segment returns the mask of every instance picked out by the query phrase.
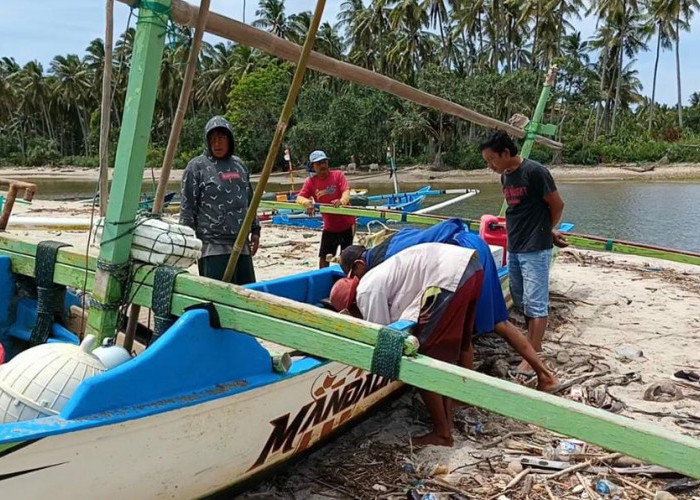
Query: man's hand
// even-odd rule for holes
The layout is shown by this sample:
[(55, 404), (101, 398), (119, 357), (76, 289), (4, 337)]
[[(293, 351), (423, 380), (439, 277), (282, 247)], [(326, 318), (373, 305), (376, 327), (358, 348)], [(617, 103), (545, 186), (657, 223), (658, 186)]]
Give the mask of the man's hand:
[(337, 199), (333, 201), (332, 200), (332, 205), (337, 208), (344, 204), (342, 202), (342, 200), (341, 199)]
[(564, 248), (569, 246), (569, 244), (566, 240), (564, 236), (558, 230), (554, 229), (552, 231), (553, 240), (553, 244), (558, 247), (560, 248)]
[(250, 237), (250, 246), (251, 256), (252, 256), (256, 255), (257, 251), (258, 251), (260, 239), (260, 235), (258, 234), (251, 234)]
[(315, 205), (313, 200), (309, 200), (305, 205), (307, 215), (312, 216), (314, 215), (315, 209)]

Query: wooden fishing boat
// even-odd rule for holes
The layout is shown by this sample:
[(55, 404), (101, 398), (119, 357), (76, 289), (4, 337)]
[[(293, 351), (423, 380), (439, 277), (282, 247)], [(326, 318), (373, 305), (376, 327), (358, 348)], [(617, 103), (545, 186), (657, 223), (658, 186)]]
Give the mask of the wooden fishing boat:
[[(367, 196), (363, 201), (363, 207), (381, 210), (390, 210), (407, 213), (415, 212), (420, 209), (424, 202), (426, 197), (431, 190), (431, 186), (425, 186), (414, 192), (398, 193)], [(302, 208), (291, 206), (287, 208), (280, 209), (271, 217), (272, 224), (306, 228), (318, 230), (322, 229), (323, 224), (321, 215), (315, 215), (311, 216), (303, 213), (298, 213)], [(379, 220), (375, 217), (359, 217), (357, 221), (358, 225), (362, 227), (374, 220)]]
[[(0, 489), (8, 498), (50, 496), (56, 498), (137, 496), (189, 498), (208, 494), (252, 478), (304, 450), (360, 416), (399, 387), (402, 382), (662, 465), (694, 477), (700, 477), (700, 443), (693, 439), (418, 355), (415, 338), (403, 335), (410, 324), (377, 325), (326, 311), (320, 306), (335, 279), (343, 274), (335, 267), (242, 288), (146, 264), (130, 267), (129, 261), (159, 71), (168, 17), (183, 24), (197, 24), (190, 67), (204, 28), (298, 62), (291, 89), (281, 115), (258, 188), (233, 251), (233, 264), (248, 231), (279, 148), (307, 65), (382, 89), (487, 126), (499, 126), (527, 140), (559, 145), (536, 135), (552, 82), (549, 76), (529, 131), (523, 131), (373, 73), (310, 52), (325, 2), (318, 2), (303, 49), (215, 14), (207, 16), (209, 0), (203, 0), (199, 11), (180, 0), (157, 0), (139, 4), (149, 22), (138, 22), (128, 88), (125, 109), (99, 258), (48, 246), (37, 246), (0, 236), (0, 326), (9, 357), (25, 355), (45, 345), (23, 350), (47, 308), (77, 306), (79, 297), (68, 289), (62, 303), (55, 299), (64, 286), (90, 292), (87, 332), (101, 341), (116, 336), (120, 305), (156, 308), (160, 325), (178, 317), (144, 352), (115, 367), (69, 386), (75, 390), (58, 413), (46, 415), (50, 400), (22, 401), (23, 406), (44, 416), (0, 424)], [(255, 337), (304, 352), (282, 368), (275, 361), (279, 356), (262, 346)], [(74, 334), (57, 323), (48, 323), (48, 345), (64, 346), (78, 341)], [(438, 218), (397, 212), (388, 215), (434, 222)], [(374, 216), (376, 211), (344, 208), (345, 213)], [(388, 351), (382, 344), (387, 337), (401, 340)], [(33, 298), (32, 289), (43, 295), (41, 301)], [(13, 410), (5, 396), (3, 409)], [(21, 394), (5, 393), (18, 402)], [(31, 276), (42, 282), (36, 288)]]
[[(151, 498), (169, 491), (180, 497), (202, 496), (250, 479), (304, 451), (363, 415), (402, 385), (360, 369), (308, 355), (295, 356), (286, 374), (273, 371), (272, 353), (252, 337), (235, 330), (215, 328), (210, 313), (202, 309), (185, 312), (158, 341), (130, 361), (82, 382), (60, 414), (26, 421), (0, 424), (0, 490), (11, 497), (34, 497), (73, 498), (99, 491), (108, 497), (116, 493)], [(0, 288), (5, 294), (0, 319), (0, 340), (9, 347), (28, 341), (37, 319), (37, 299), (8, 300), (18, 276), (11, 272), (11, 257), (3, 254), (0, 258)], [(246, 286), (250, 289), (320, 308), (334, 281), (344, 275), (336, 266)], [(78, 336), (56, 323), (49, 341), (78, 344)], [(64, 305), (66, 311), (81, 302), (74, 293), (68, 293)], [(17, 246), (4, 242), (0, 248), (17, 257)], [(507, 294), (507, 269), (501, 268), (498, 273)], [(411, 323), (401, 322), (390, 326), (402, 330), (410, 329)], [(56, 488), (61, 484), (71, 484), (69, 489)]]

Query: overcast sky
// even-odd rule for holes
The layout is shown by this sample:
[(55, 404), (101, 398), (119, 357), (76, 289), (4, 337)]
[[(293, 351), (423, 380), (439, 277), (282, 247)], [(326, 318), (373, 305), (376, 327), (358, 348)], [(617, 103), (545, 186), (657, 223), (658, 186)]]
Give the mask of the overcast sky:
[[(53, 57), (58, 54), (76, 53), (82, 55), (85, 48), (92, 39), (104, 36), (104, 2), (99, 0), (64, 0), (60, 2), (44, 0), (28, 0), (12, 2), (8, 0), (0, 0), (0, 57), (14, 57), (21, 65), (35, 58), (46, 68)], [(691, 93), (700, 89), (700, 13), (692, 20), (692, 33), (683, 33), (681, 37), (682, 89), (683, 99), (686, 104)], [(676, 103), (675, 60), (673, 50), (661, 54), (657, 87), (657, 100), (669, 104)], [(644, 86), (644, 93), (650, 96), (654, 61), (654, 50), (639, 55), (635, 66)], [(211, 10), (239, 20), (243, 18), (243, 0), (211, 0)], [(120, 34), (126, 26), (129, 8), (120, 2), (115, 3), (115, 31)], [(311, 0), (286, 0), (287, 15), (305, 10), (312, 10), (315, 3)], [(327, 0), (323, 21), (335, 22), (342, 0)], [(586, 38), (593, 34), (595, 27), (591, 19), (573, 22)], [(257, 0), (246, 0), (245, 20), (249, 23), (255, 18)], [(210, 42), (220, 41), (217, 37), (206, 35)], [(651, 48), (655, 48), (655, 40), (650, 43)], [(198, 5), (198, 0), (190, 1)]]

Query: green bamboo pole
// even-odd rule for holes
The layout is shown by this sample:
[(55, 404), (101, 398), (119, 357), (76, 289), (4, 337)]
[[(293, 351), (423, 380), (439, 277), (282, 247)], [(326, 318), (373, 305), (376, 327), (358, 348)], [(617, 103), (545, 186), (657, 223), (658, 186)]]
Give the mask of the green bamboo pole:
[[(202, 0), (200, 4), (197, 22), (185, 72), (177, 109), (172, 126), (162, 165), (152, 210), (152, 214), (162, 214), (164, 199), (167, 187), (185, 116), (188, 106), (203, 36), (205, 23), (209, 10), (210, 0)], [(124, 348), (130, 352), (132, 347), (140, 313), (140, 306), (132, 304), (130, 308), (128, 321), (123, 344)]]
[[(553, 125), (546, 125), (541, 123), (543, 118), (547, 103), (550, 97), (552, 88), (555, 82), (557, 70), (557, 66), (553, 65), (546, 76), (543, 88), (535, 110), (531, 119), (526, 128), (524, 141), (520, 151), (521, 158), (529, 158), (532, 148), (537, 138), (537, 134), (541, 133), (553, 135), (555, 129)], [(504, 199), (499, 215), (504, 216), (507, 208), (507, 204)]]
[(103, 339), (115, 334), (118, 321), (118, 309), (116, 305), (122, 300), (124, 267), (129, 261), (132, 235), (138, 204), (151, 129), (167, 23), (169, 19), (171, 0), (152, 0), (140, 6), (124, 111), (117, 152), (113, 177), (99, 257), (101, 263), (95, 277), (95, 286), (92, 293), (93, 301), (89, 311), (86, 333), (94, 334), (97, 339), (96, 345), (100, 345)]
[(258, 184), (242, 225), (233, 247), (232, 252), (222, 280), (230, 283), (240, 255), (247, 239), (271, 171), (273, 167), (294, 106), (303, 81), (310, 54), (313, 47), (325, 4), (325, 0), (318, 0), (316, 6), (313, 18), (307, 34), (291, 85), (270, 146)]

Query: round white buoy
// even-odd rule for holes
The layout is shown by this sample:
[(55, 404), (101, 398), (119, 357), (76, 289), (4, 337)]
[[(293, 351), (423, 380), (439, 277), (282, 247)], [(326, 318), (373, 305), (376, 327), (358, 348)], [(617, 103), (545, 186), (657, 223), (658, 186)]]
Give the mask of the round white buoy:
[(89, 352), (95, 337), (89, 334), (79, 346), (65, 343), (52, 343), (35, 346), (19, 354), (7, 363), (0, 366), (0, 423), (15, 422), (46, 416), (54, 415), (59, 413), (82, 381), (105, 371), (103, 363), (95, 356)]
[(130, 353), (122, 346), (114, 344), (112, 338), (105, 338), (103, 345), (93, 350), (92, 354), (96, 356), (103, 364), (107, 370), (115, 367), (131, 359)]

